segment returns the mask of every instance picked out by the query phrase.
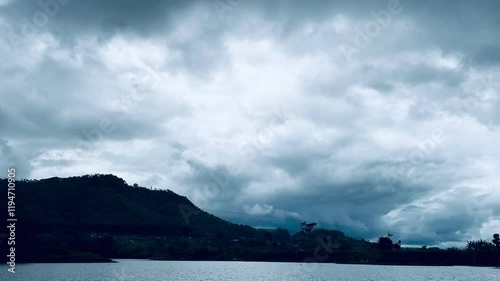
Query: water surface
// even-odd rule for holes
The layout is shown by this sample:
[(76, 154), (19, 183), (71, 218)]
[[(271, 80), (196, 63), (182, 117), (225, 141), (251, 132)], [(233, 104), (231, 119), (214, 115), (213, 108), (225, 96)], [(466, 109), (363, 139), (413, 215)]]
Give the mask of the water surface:
[(491, 268), (467, 267), (432, 267), (398, 266), (352, 265), (328, 264), (275, 263), (261, 262), (220, 262), (198, 261), (160, 261), (138, 260), (117, 260), (119, 263), (89, 264), (82, 263), (72, 264), (22, 264), (17, 266), (15, 274), (9, 273), (5, 265), (0, 266), (0, 280), (41, 281), (98, 281), (103, 280), (130, 281), (134, 280), (163, 281), (232, 281), (236, 280), (247, 281), (265, 281), (286, 280), (293, 281), (316, 280), (320, 281), (324, 280), (355, 281), (365, 280), (382, 281), (500, 281), (500, 270)]

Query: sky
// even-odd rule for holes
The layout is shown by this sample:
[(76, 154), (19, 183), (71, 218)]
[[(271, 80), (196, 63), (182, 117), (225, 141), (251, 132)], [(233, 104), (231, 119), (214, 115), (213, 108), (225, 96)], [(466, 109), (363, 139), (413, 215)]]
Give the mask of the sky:
[(292, 1), (204, 0), (196, 1), (0, 0), (0, 168), (16, 167), (18, 177), (36, 179), (94, 174), (115, 174), (131, 184), (171, 190), (189, 198), (193, 203), (229, 221), (265, 228), (285, 227), (297, 231), (299, 221), (315, 221), (319, 227), (339, 229), (352, 236), (373, 239), (391, 232), (406, 245), (464, 246), (466, 241), (480, 238), (489, 240), (500, 231), (500, 145), (500, 99), (500, 26), (498, 1), (417, 1), (405, 0), (359, 1)]

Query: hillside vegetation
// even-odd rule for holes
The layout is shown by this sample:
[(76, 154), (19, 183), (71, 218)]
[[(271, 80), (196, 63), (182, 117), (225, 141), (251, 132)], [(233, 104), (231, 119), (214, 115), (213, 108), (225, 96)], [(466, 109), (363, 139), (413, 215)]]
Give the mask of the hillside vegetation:
[[(16, 254), (18, 262), (91, 262), (108, 261), (112, 258), (142, 258), (176, 260), (245, 260), (354, 263), (417, 264), (448, 265), (454, 264), (469, 265), (494, 265), (499, 259), (499, 251), (489, 244), (490, 248), (471, 248), (467, 251), (455, 249), (402, 249), (390, 239), (381, 237), (378, 243), (371, 243), (365, 240), (351, 238), (336, 230), (314, 229), (315, 223), (303, 224), (303, 231), (291, 235), (286, 229), (264, 230), (227, 222), (198, 208), (186, 198), (168, 190), (155, 190), (127, 185), (125, 181), (113, 175), (87, 175), (79, 177), (19, 181), (16, 185)], [(6, 194), (7, 180), (0, 180), (0, 192)], [(2, 253), (7, 253), (7, 243), (1, 242)], [(7, 212), (3, 211), (1, 219), (6, 222)]]

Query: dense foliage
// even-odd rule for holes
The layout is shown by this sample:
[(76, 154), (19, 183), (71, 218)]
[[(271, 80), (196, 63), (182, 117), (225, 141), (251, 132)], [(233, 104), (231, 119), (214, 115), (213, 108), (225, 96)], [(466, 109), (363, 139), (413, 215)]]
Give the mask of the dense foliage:
[[(467, 244), (467, 250), (415, 249), (401, 248), (401, 240), (394, 244), (390, 237), (381, 237), (377, 243), (351, 238), (336, 230), (314, 229), (316, 223), (302, 222), (301, 231), (292, 235), (286, 229), (264, 230), (227, 222), (199, 209), (186, 198), (168, 190), (153, 190), (135, 185), (129, 186), (121, 179), (112, 175), (88, 175), (79, 177), (19, 181), (16, 188), (16, 209), (18, 220), (16, 232), (17, 260), (23, 262), (44, 262), (105, 261), (112, 257), (190, 260), (249, 260), (317, 262), (360, 263), (456, 265), (494, 265), (500, 260), (498, 235), (493, 237), (492, 243), (484, 241), (472, 241)], [(6, 192), (7, 180), (0, 180), (0, 191)], [(7, 252), (7, 244), (2, 242), (2, 253)], [(6, 222), (6, 212), (2, 212), (1, 219)]]

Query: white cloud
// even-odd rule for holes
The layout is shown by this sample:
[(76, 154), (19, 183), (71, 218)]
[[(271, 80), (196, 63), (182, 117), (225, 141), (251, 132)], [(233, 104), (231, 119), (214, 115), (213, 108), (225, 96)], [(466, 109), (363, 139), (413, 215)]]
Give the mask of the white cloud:
[[(170, 189), (187, 196), (204, 207), (260, 215), (271, 215), (296, 223), (297, 218), (342, 224), (351, 232), (385, 228), (423, 236), (407, 236), (413, 244), (436, 241), (449, 245), (465, 239), (487, 236), (495, 227), (500, 212), (493, 202), (498, 202), (498, 128), (498, 60), (491, 54), (491, 65), (476, 63), (476, 57), (488, 41), (453, 14), (442, 15), (455, 24), (447, 26), (433, 24), (432, 7), (416, 6), (408, 7), (348, 64), (337, 48), (354, 38), (353, 28), (373, 19), (369, 11), (383, 9), (372, 2), (366, 2), (367, 13), (347, 1), (338, 8), (319, 4), (306, 10), (296, 1), (281, 7), (278, 15), (256, 2), (236, 8), (228, 21), (220, 21), (210, 5), (199, 4), (172, 6), (159, 1), (157, 5), (105, 6), (89, 15), (85, 3), (69, 6), (29, 41), (14, 49), (5, 38), (0, 39), (1, 74), (0, 127), (4, 133), (2, 166), (13, 160), (32, 177), (67, 176), (88, 173), (113, 173), (132, 183)], [(0, 30), (4, 33), (16, 30), (23, 7), (4, 1), (0, 3), (13, 14), (1, 14)], [(442, 131), (444, 140), (425, 153), (425, 159), (418, 166), (409, 162), (409, 158), (437, 129)], [(401, 175), (409, 167), (413, 171), (392, 184), (384, 178), (384, 171), (394, 168)], [(479, 21), (474, 21), (486, 31), (496, 31), (498, 27)], [(111, 121), (114, 131), (102, 132), (102, 120)], [(214, 175), (227, 183), (213, 191)], [(465, 42), (463, 34), (471, 34)]]

